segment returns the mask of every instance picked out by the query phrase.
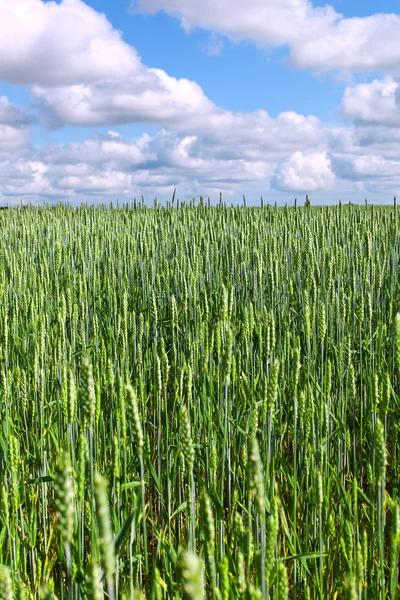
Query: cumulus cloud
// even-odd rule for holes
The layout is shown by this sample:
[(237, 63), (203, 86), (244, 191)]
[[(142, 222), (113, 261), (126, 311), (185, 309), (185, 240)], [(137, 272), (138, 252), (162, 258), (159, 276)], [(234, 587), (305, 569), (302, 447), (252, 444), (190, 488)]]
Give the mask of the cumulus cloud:
[[(36, 199), (53, 198), (116, 197), (131, 197), (146, 189), (155, 194), (164, 193), (178, 185), (192, 195), (199, 191), (212, 194), (221, 189), (233, 194), (257, 184), (267, 189), (277, 163), (298, 149), (325, 148), (330, 136), (317, 117), (285, 112), (274, 119), (265, 110), (247, 114), (235, 113), (218, 108), (206, 98), (199, 87), (183, 80), (174, 80), (158, 70), (150, 70), (154, 73), (153, 90), (143, 86), (143, 93), (155, 91), (156, 99), (147, 115), (143, 112), (140, 118), (165, 125), (158, 134), (152, 137), (146, 134), (135, 140), (127, 139), (111, 129), (105, 134), (97, 134), (80, 143), (42, 145), (38, 147), (27, 145), (29, 128), (21, 124), (30, 119), (4, 97), (0, 103), (0, 116), (13, 125), (3, 125), (8, 134), (6, 139), (7, 153), (0, 155), (0, 193), (4, 196), (24, 196)], [(112, 121), (113, 109), (121, 122), (120, 106), (126, 107), (126, 122), (131, 122), (146, 106), (132, 105), (127, 101), (123, 104), (124, 88), (111, 90), (108, 99), (98, 95), (83, 94), (87, 102), (74, 101), (74, 110), (68, 114), (71, 97), (61, 95), (58, 87), (46, 90), (53, 116), (61, 122), (105, 124)], [(157, 92), (168, 85), (174, 91), (180, 87), (181, 115), (166, 101), (157, 105)], [(10, 139), (18, 146), (10, 160)], [(194, 88), (197, 93), (195, 102), (190, 95)], [(121, 103), (113, 106), (113, 100), (121, 97)], [(156, 121), (151, 114), (161, 113)], [(183, 110), (186, 103), (188, 107), (188, 114)], [(147, 95), (147, 110), (151, 101)], [(94, 120), (87, 115), (97, 115)]]
[(298, 191), (311, 192), (318, 190), (322, 190), (331, 189), (335, 181), (335, 175), (332, 169), (330, 160), (326, 153), (315, 153), (304, 155), (300, 150), (277, 166), (272, 182), (272, 186), (278, 190), (298, 192)]
[(124, 138), (115, 132), (110, 132), (106, 134), (94, 135), (82, 142), (75, 142), (68, 144), (54, 144), (40, 148), (40, 157), (47, 164), (51, 164), (53, 168), (64, 169), (70, 174), (86, 176), (92, 167), (102, 169), (109, 167), (122, 171), (131, 171), (143, 164), (147, 164), (156, 159), (156, 154), (152, 152), (150, 147), (152, 139), (148, 134), (144, 134), (138, 139), (134, 141)]
[[(68, 124), (85, 126), (108, 125), (142, 122), (172, 125), (205, 118), (217, 109), (195, 82), (171, 77), (163, 70), (148, 67), (142, 63), (134, 48), (123, 41), (120, 32), (114, 29), (104, 15), (98, 13), (80, 0), (63, 0), (60, 4), (38, 0), (0, 0), (0, 80), (28, 85), (33, 95), (35, 107), (39, 110), (42, 124), (55, 128)], [(0, 103), (0, 112), (4, 109)]]
[(238, 151), (231, 152), (231, 144), (206, 135), (181, 133), (163, 129), (153, 137), (145, 133), (137, 139), (130, 139), (111, 130), (105, 134), (96, 134), (81, 142), (10, 148), (0, 156), (0, 197), (8, 199), (39, 201), (64, 199), (76, 203), (80, 201), (98, 202), (117, 198), (130, 200), (144, 193), (146, 198), (169, 196), (177, 186), (181, 196), (191, 197), (200, 193), (216, 197), (221, 189), (228, 199), (230, 195), (240, 197), (242, 192), (266, 195), (274, 190), (292, 195), (303, 193), (319, 192), (318, 197), (326, 196), (334, 184), (334, 191), (354, 189), (354, 193), (396, 193), (400, 179), (400, 161), (398, 154), (400, 131), (384, 140), (383, 128), (362, 126), (342, 128), (331, 132), (325, 141), (320, 141), (318, 150), (299, 135), (296, 144), (294, 138), (291, 145), (269, 143), (256, 149), (247, 147), (247, 141), (242, 142)]
[(131, 198), (144, 192), (150, 195), (169, 194), (178, 185), (181, 192), (190, 195), (203, 194), (215, 194), (221, 190), (228, 194), (239, 194), (245, 189), (269, 189), (269, 183), (278, 161), (288, 154), (284, 147), (273, 152), (271, 148), (260, 151), (258, 156), (244, 153), (233, 157), (228, 151), (225, 155), (213, 146), (212, 142), (198, 135), (189, 135), (163, 129), (153, 137), (146, 134), (134, 140), (116, 134), (112, 131), (106, 134), (94, 135), (83, 142), (36, 147), (32, 147), (29, 152), (22, 153), (16, 152), (14, 160), (0, 155), (0, 196), (40, 199), (62, 198), (76, 200), (90, 197), (97, 202), (99, 198)]
[[(8, 152), (6, 164), (9, 175), (0, 185), (4, 194), (39, 193), (40, 188), (45, 196), (55, 197), (65, 191), (66, 195), (85, 194), (109, 195), (115, 193), (125, 196), (145, 188), (150, 189), (157, 193), (169, 186), (184, 185), (188, 191), (225, 189), (234, 193), (256, 182), (268, 187), (270, 178), (277, 163), (298, 149), (325, 147), (330, 135), (316, 117), (286, 112), (273, 119), (264, 111), (247, 114), (237, 114), (215, 108), (204, 121), (184, 121), (174, 129), (165, 127), (154, 137), (144, 134), (138, 139), (131, 140), (112, 130), (104, 134), (95, 134), (85, 141), (67, 144), (54, 144), (37, 147), (21, 147), (15, 154), (17, 160), (10, 162)], [(47, 165), (47, 170), (40, 171), (38, 165)], [(197, 119), (203, 119), (201, 112)], [(110, 183), (105, 182), (108, 176)]]
[(24, 108), (21, 107), (10, 102), (6, 96), (0, 96), (0, 123), (10, 125), (16, 127), (21, 126), (25, 126), (34, 122), (35, 121), (34, 117), (26, 112)]
[(293, 66), (308, 68), (324, 72), (331, 70), (338, 70), (352, 72), (387, 70), (397, 69), (400, 58), (400, 47), (398, 43), (400, 32), (400, 16), (393, 14), (376, 14), (368, 17), (341, 19), (330, 24), (326, 29), (322, 29), (316, 38), (305, 36), (300, 41), (296, 41), (291, 48), (290, 62)]
[[(149, 195), (169, 194), (177, 184), (184, 194), (215, 194), (221, 190), (234, 195), (248, 189), (273, 189), (293, 193), (330, 190), (337, 180), (373, 186), (384, 179), (385, 185), (394, 185), (399, 179), (397, 154), (400, 135), (399, 121), (397, 104), (398, 82), (390, 77), (346, 89), (341, 109), (343, 115), (354, 121), (355, 126), (329, 131), (315, 116), (284, 112), (273, 119), (264, 109), (248, 113), (235, 113), (216, 106), (193, 80), (172, 78), (164, 70), (147, 67), (105, 18), (80, 0), (63, 0), (59, 3), (36, 0), (0, 0), (0, 79), (29, 86), (42, 123), (54, 128), (66, 125), (111, 127), (107, 134), (95, 135), (80, 143), (33, 146), (29, 140), (30, 126), (36, 120), (25, 109), (0, 96), (0, 196), (38, 200), (63, 198), (75, 200), (117, 197), (130, 199), (146, 190)], [(397, 44), (370, 46), (374, 23), (383, 28), (390, 42), (398, 21), (384, 15), (372, 21), (344, 19), (330, 7), (316, 8), (307, 0), (250, 0), (246, 5), (236, 0), (227, 1), (143, 0), (140, 6), (151, 13), (162, 8), (178, 16), (187, 30), (197, 26), (212, 30), (211, 40), (221, 41), (218, 35), (225, 35), (235, 40), (250, 39), (261, 46), (289, 44), (293, 63), (318, 67), (319, 54), (324, 54), (327, 68), (370, 68), (368, 51), (375, 52), (376, 63), (390, 65), (399, 50)], [(112, 128), (137, 121), (160, 125), (161, 131), (153, 137), (146, 134), (134, 140), (123, 137)], [(350, 42), (348, 38), (356, 26), (361, 38)], [(327, 38), (337, 41), (339, 50), (326, 45)], [(313, 39), (314, 46), (308, 46), (307, 39)]]
[(330, 153), (333, 168), (338, 179), (354, 184), (358, 190), (373, 193), (386, 193), (395, 194), (399, 192), (400, 176), (400, 159), (398, 150), (400, 141), (400, 129), (383, 126), (375, 126), (364, 125), (346, 128), (339, 132), (331, 144)]
[(128, 123), (143, 122), (161, 124), (165, 123), (176, 124), (201, 118), (217, 109), (205, 95), (201, 88), (194, 82), (184, 79), (176, 79), (167, 75), (163, 70), (152, 68), (142, 67), (139, 73), (123, 79), (107, 79), (88, 84), (78, 84), (70, 86), (58, 86), (50, 89), (39, 86), (33, 86), (32, 91), (37, 107), (40, 111), (46, 124), (52, 127), (59, 127), (65, 124), (76, 125), (119, 125)]
[(190, 0), (136, 0), (132, 5), (143, 12), (153, 14), (161, 10), (177, 17), (186, 31), (199, 27), (225, 35), (235, 41), (251, 40), (260, 46), (281, 46), (304, 36), (304, 31), (307, 27), (307, 35), (314, 37), (321, 29), (325, 29), (340, 17), (331, 6), (314, 8), (309, 0), (270, 0), (266, 2), (262, 0), (249, 0), (245, 3), (240, 0)]
[[(36, 0), (0, 0), (0, 77), (9, 81), (29, 84), (37, 108), (45, 125), (55, 128), (66, 125), (81, 126), (121, 125), (129, 123), (145, 122), (188, 133), (201, 131), (215, 140), (241, 144), (247, 137), (249, 149), (253, 143), (253, 151), (257, 152), (256, 144), (268, 145), (269, 140), (290, 147), (301, 131), (307, 140), (313, 136), (313, 143), (319, 143), (322, 138), (320, 122), (314, 117), (304, 117), (295, 113), (284, 113), (273, 121), (264, 110), (242, 115), (223, 110), (212, 103), (196, 83), (187, 79), (176, 79), (160, 69), (150, 68), (142, 64), (134, 49), (122, 40), (120, 32), (114, 30), (106, 18), (79, 0), (62, 0), (61, 4)], [(306, 0), (274, 0), (267, 5), (259, 0), (252, 0), (265, 16), (264, 20), (240, 3), (228, 11), (238, 28), (246, 21), (250, 29), (253, 23), (267, 23), (277, 44), (282, 42), (284, 29), (293, 25), (293, 31), (299, 33), (299, 24), (308, 22), (308, 35), (312, 29), (309, 21), (315, 24), (316, 30), (337, 17), (330, 8), (316, 9)], [(227, 8), (227, 0), (222, 0), (211, 7), (205, 1), (203, 18), (212, 19), (218, 11), (223, 13)], [(192, 3), (185, 3), (183, 9), (192, 11), (188, 17), (188, 27), (194, 22), (201, 5), (197, 0)], [(156, 0), (151, 0), (149, 7), (156, 8)], [(12, 40), (10, 31), (16, 32)]]
[(22, 147), (27, 143), (30, 133), (28, 125), (34, 122), (34, 118), (30, 115), (22, 108), (12, 103), (4, 96), (0, 96), (0, 153), (9, 152), (13, 149)]
[(276, 47), (286, 45), (290, 46), (290, 61), (293, 66), (309, 68), (322, 72), (332, 70), (357, 71), (397, 68), (400, 58), (400, 47), (398, 41), (400, 34), (400, 16), (392, 14), (377, 14), (362, 18), (345, 18), (334, 10), (333, 6), (316, 7), (308, 0), (248, 0), (244, 3), (240, 0), (190, 0), (133, 0), (131, 5), (145, 13), (154, 13), (161, 10), (178, 18), (186, 31), (198, 27), (224, 35), (235, 41), (249, 40), (260, 47)]
[(400, 158), (399, 154), (400, 134), (400, 128), (374, 122), (371, 119), (371, 123), (357, 121), (354, 126), (347, 126), (337, 130), (332, 138), (329, 152), (332, 164), (337, 180), (353, 187), (356, 193), (362, 192), (366, 197), (370, 194), (379, 195), (381, 200), (400, 193)]
[(341, 112), (344, 117), (352, 119), (355, 122), (361, 124), (378, 124), (392, 126), (400, 126), (399, 85), (392, 77), (388, 76), (381, 80), (375, 79), (369, 83), (364, 83), (348, 87), (345, 90), (341, 106)]
[(128, 123), (143, 122), (172, 125), (205, 118), (217, 109), (196, 83), (185, 78), (177, 79), (168, 75), (165, 71), (144, 65), (133, 47), (123, 41), (120, 32), (114, 29), (104, 15), (97, 12), (80, 0), (63, 0), (60, 4), (38, 0), (0, 0), (0, 79), (10, 82), (28, 85), (45, 124), (51, 127), (60, 127), (66, 124), (89, 126), (107, 124), (111, 126)]
[(9, 149), (20, 147), (26, 144), (29, 138), (30, 132), (25, 128), (16, 128), (8, 125), (4, 125), (0, 123), (0, 153), (7, 152), (11, 150)]
[(117, 197), (130, 199), (146, 190), (151, 194), (171, 192), (179, 182), (180, 189), (194, 194), (196, 187), (206, 192), (223, 185), (226, 192), (245, 182), (267, 177), (267, 165), (252, 161), (203, 158), (196, 155), (195, 148), (196, 137), (174, 134), (163, 130), (153, 138), (145, 134), (137, 140), (126, 139), (111, 132), (105, 135), (96, 135), (82, 143), (60, 144), (31, 148), (30, 152), (22, 153), (16, 152), (12, 158), (0, 155), (0, 197), (21, 197), (38, 200), (62, 198), (76, 200), (90, 197), (97, 202), (99, 198)]
[(381, 155), (362, 154), (360, 155), (354, 155), (350, 158), (345, 156), (339, 156), (335, 157), (335, 165), (342, 177), (354, 180), (367, 180), (376, 181), (391, 178), (394, 176), (400, 176), (400, 161), (387, 158)]
[(290, 111), (281, 112), (277, 118), (270, 117), (266, 111), (260, 110), (249, 113), (234, 113), (230, 111), (224, 111), (220, 109), (208, 118), (198, 130), (201, 134), (202, 138), (215, 147), (221, 144), (233, 155), (247, 151), (252, 157), (272, 150), (273, 152), (286, 151), (297, 148), (302, 144), (308, 147), (326, 143), (329, 135), (319, 119), (312, 115), (306, 116)]
[(260, 110), (249, 113), (235, 113), (219, 108), (210, 101), (196, 83), (183, 79), (178, 80), (157, 69), (148, 69), (145, 82), (134, 79), (116, 83), (108, 82), (51, 89), (33, 88), (36, 104), (45, 123), (53, 128), (65, 125), (105, 125), (112, 126), (138, 122), (145, 122), (162, 126), (166, 129), (189, 134), (201, 134), (202, 138), (215, 148), (220, 145), (222, 152), (230, 152), (234, 157), (243, 152), (257, 155), (269, 148), (273, 150), (297, 148), (299, 144), (316, 146), (327, 141), (328, 134), (318, 118), (312, 115), (306, 116), (291, 111), (283, 112), (276, 118), (271, 118), (266, 111)]
[(80, 0), (64, 0), (60, 3), (37, 0), (0, 0), (0, 79), (16, 84), (62, 85), (94, 81), (106, 77), (122, 78), (131, 74), (140, 68), (141, 62), (134, 48), (123, 41), (120, 32), (114, 29), (104, 15), (99, 13)]
[(0, 197), (6, 198), (11, 197), (15, 197), (27, 199), (32, 197), (41, 198), (42, 200), (49, 199), (56, 197), (67, 197), (72, 195), (70, 191), (66, 190), (62, 193), (51, 183), (49, 175), (50, 168), (39, 160), (33, 160), (27, 157), (23, 158), (20, 157), (13, 161), (9, 160), (0, 161)]
[(351, 182), (355, 182), (359, 189), (376, 193), (380, 185), (381, 192), (388, 189), (393, 193), (399, 190), (400, 176), (400, 158), (399, 154), (400, 130), (399, 83), (395, 78), (388, 76), (380, 80), (376, 79), (369, 83), (364, 83), (347, 87), (345, 91), (340, 109), (340, 113), (354, 125), (340, 128), (332, 138), (330, 149), (333, 167), (338, 177)]

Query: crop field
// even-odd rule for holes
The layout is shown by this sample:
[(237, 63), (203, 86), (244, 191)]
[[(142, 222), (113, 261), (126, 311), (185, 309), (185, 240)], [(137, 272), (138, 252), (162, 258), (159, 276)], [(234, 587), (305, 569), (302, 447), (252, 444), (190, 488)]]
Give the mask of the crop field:
[(209, 599), (397, 599), (399, 590), (400, 488), (400, 208), (345, 205), (330, 207), (212, 207), (193, 203), (176, 206), (56, 207), (8, 209), (0, 212), (0, 566), (0, 599)]

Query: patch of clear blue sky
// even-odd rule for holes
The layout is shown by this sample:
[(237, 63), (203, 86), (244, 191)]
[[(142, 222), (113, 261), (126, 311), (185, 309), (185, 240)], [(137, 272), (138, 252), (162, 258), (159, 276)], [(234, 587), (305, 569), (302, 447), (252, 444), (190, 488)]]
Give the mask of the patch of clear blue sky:
[[(114, 27), (122, 31), (124, 40), (134, 46), (146, 65), (163, 69), (170, 75), (178, 78), (185, 77), (197, 82), (212, 101), (222, 108), (243, 113), (264, 108), (273, 118), (283, 111), (291, 110), (306, 115), (312, 114), (317, 116), (327, 125), (337, 125), (341, 122), (336, 113), (346, 84), (329, 75), (318, 77), (306, 70), (296, 70), (285, 64), (284, 59), (287, 55), (287, 48), (282, 48), (270, 51), (261, 51), (248, 42), (234, 44), (223, 37), (223, 50), (219, 56), (210, 56), (203, 51), (210, 41), (210, 33), (197, 29), (188, 34), (184, 32), (177, 20), (163, 13), (159, 13), (153, 16), (128, 13), (129, 0), (89, 0), (85, 2), (99, 12), (103, 12)], [(127, 136), (138, 137), (144, 132), (154, 135), (160, 128), (144, 124), (113, 127), (67, 127), (54, 131), (46, 131), (39, 127), (34, 127), (34, 143), (41, 144), (56, 142), (67, 143), (73, 141), (81, 141), (94, 132), (105, 132), (111, 129)], [(399, 13), (398, 0), (359, 0), (332, 0), (331, 5), (346, 17), (367, 16), (378, 12)], [(20, 104), (29, 104), (29, 94), (23, 87), (0, 84), (0, 93), (8, 96), (11, 101)], [(381, 74), (370, 74), (356, 79), (368, 80)], [(316, 0), (313, 5), (323, 6), (327, 2)]]
[(28, 106), (31, 100), (28, 90), (25, 87), (17, 85), (10, 85), (0, 80), (0, 96), (5, 96), (12, 102), (19, 105)]
[(314, 0), (312, 5), (317, 6), (331, 5), (335, 10), (346, 18), (357, 17), (363, 17), (372, 15), (378, 13), (390, 13), (399, 14), (400, 9), (398, 0), (332, 0), (328, 2), (321, 0)]

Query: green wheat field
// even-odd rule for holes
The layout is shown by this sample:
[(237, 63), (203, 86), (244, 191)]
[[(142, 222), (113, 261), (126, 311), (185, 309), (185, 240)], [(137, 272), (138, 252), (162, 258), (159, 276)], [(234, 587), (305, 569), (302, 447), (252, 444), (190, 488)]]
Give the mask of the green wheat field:
[(230, 207), (193, 202), (146, 208), (142, 203), (112, 207), (21, 207), (0, 212), (0, 531), (0, 599), (209, 599), (397, 599), (399, 590), (400, 488), (400, 210), (397, 206), (261, 207)]

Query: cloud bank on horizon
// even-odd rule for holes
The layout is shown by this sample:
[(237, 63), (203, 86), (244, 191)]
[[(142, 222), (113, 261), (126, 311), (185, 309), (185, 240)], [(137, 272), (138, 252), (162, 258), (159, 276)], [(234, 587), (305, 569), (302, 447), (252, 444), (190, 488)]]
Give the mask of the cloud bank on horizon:
[[(361, 17), (345, 17), (329, 5), (317, 6), (307, 0), (198, 0), (135, 0), (127, 13), (124, 1), (114, 3), (124, 18), (153, 30), (161, 13), (166, 24), (178, 22), (186, 33), (179, 43), (188, 45), (198, 29), (210, 35), (210, 43), (198, 51), (204, 61), (222, 61), (226, 44), (234, 46), (233, 59), (251, 45), (256, 53), (287, 52), (285, 56), (268, 55), (261, 78), (277, 67), (285, 78), (301, 70), (321, 80), (328, 90), (334, 81), (343, 87), (341, 102), (328, 108), (332, 118), (283, 108), (273, 116), (264, 101), (257, 109), (230, 110), (229, 98), (217, 102), (219, 81), (206, 81), (208, 93), (197, 81), (188, 62), (171, 67), (172, 73), (154, 64), (146, 64), (135, 44), (135, 34), (125, 36), (111, 21), (119, 17), (114, 6), (107, 15), (100, 11), (100, 1), (64, 0), (60, 2), (36, 0), (0, 0), (0, 203), (36, 202), (61, 200), (99, 202), (117, 199), (128, 202), (137, 196), (168, 198), (176, 186), (181, 197), (208, 195), (216, 198), (220, 191), (233, 201), (245, 195), (289, 201), (299, 194), (312, 193), (323, 202), (367, 196), (388, 201), (400, 188), (400, 92), (399, 84), (400, 44), (400, 14), (377, 14)], [(168, 47), (168, 38), (158, 39), (156, 28), (154, 34), (156, 60), (161, 60)], [(238, 62), (231, 65), (240, 91), (241, 68)], [(279, 93), (279, 81), (270, 80), (270, 94)], [(257, 99), (257, 78), (250, 93)], [(292, 89), (295, 108), (296, 88)], [(281, 106), (288, 106), (283, 96)]]

